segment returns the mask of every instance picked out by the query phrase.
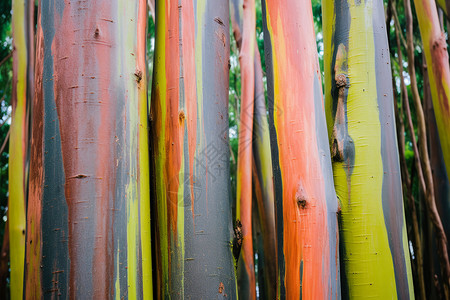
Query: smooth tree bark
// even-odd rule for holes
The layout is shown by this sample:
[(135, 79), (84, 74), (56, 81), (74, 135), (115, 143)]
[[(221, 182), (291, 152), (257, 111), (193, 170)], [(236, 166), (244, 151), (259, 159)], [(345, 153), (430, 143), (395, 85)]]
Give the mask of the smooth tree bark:
[(241, 100), (239, 125), (238, 148), (237, 169), (236, 222), (242, 223), (242, 247), (237, 262), (238, 293), (240, 298), (247, 299), (256, 299), (256, 284), (252, 232), (252, 165), (253, 161), (252, 150), (253, 117), (254, 109), (254, 96), (255, 92), (254, 88), (255, 74), (254, 66), (256, 30), (256, 23), (255, 0), (243, 0), (242, 42), (239, 48), (239, 58), (241, 69)]
[(426, 290), (424, 284), (423, 252), (422, 241), (417, 211), (414, 196), (413, 197), (412, 182), (413, 178), (409, 173), (405, 155), (405, 128), (403, 120), (403, 109), (398, 107), (396, 100), (396, 94), (394, 91), (394, 104), (396, 119), (397, 134), (398, 142), (402, 181), (403, 182), (402, 187), (406, 194), (404, 197), (406, 198), (405, 207), (405, 214), (409, 213), (410, 219), (406, 221), (408, 236), (413, 246), (415, 257), (417, 259), (411, 261), (412, 272), (413, 280), (416, 273), (415, 293), (421, 297), (421, 299), (426, 299)]
[[(425, 118), (427, 127), (427, 133), (431, 168), (433, 176), (434, 191), (437, 210), (441, 219), (444, 230), (448, 241), (450, 234), (450, 221), (448, 217), (450, 214), (450, 183), (446, 171), (436, 123), (427, 72), (427, 64), (423, 63), (423, 88), (424, 86), (423, 98)], [(434, 242), (432, 249), (429, 249), (432, 254), (432, 259), (430, 261), (433, 265), (431, 270), (435, 271), (433, 275), (434, 282), (438, 284), (437, 288), (442, 285), (443, 279), (443, 275), (438, 252), (437, 246)], [(433, 234), (431, 238), (435, 239), (436, 234)], [(447, 252), (450, 256), (449, 250), (447, 247)]]
[[(422, 0), (414, 0), (415, 9), (417, 13), (417, 18), (422, 39), (423, 46), (428, 67), (428, 72), (435, 116), (447, 171), (448, 176), (450, 172), (450, 75), (449, 58), (447, 50), (447, 45), (444, 34), (441, 30), (437, 9), (434, 1)], [(450, 281), (450, 266), (448, 266), (447, 275)]]
[(436, 4), (441, 8), (443, 12), (446, 15), (447, 21), (450, 17), (448, 13), (450, 12), (450, 1), (448, 0), (436, 0)]
[[(438, 135), (431, 98), (424, 97), (424, 107), (426, 120), (427, 124), (428, 140), (430, 151), (430, 159), (435, 193), (436, 205), (441, 219), (443, 223), (444, 231), (446, 232), (447, 240), (449, 240), (450, 232), (450, 221), (448, 217), (450, 214), (450, 186), (444, 163), (442, 150), (440, 146), (439, 136)], [(449, 251), (448, 247), (446, 251)]]
[(10, 266), (11, 270), (10, 279), (10, 290), (12, 299), (17, 299), (22, 297), (23, 293), (23, 287), (25, 252), (26, 222), (26, 206), (28, 179), (27, 180), (29, 135), (30, 93), (29, 73), (32, 73), (33, 60), (30, 60), (33, 52), (33, 20), (28, 16), (30, 7), (34, 8), (34, 1), (22, 0), (13, 0), (12, 5), (13, 14), (12, 19), (13, 41), (13, 76), (11, 106), (12, 104), (9, 150), (9, 163), (8, 161), (9, 182), (8, 186), (9, 192), (8, 207), (10, 250)]
[(328, 0), (323, 3), (324, 37), (325, 93), (328, 130), (330, 141), (336, 190), (341, 205), (340, 228), (342, 279), (343, 298), (364, 298), (368, 297), (410, 299), (414, 296), (404, 214), (392, 93), (391, 72), (385, 24), (383, 1), (378, 0), (352, 1)]
[[(261, 234), (257, 242), (258, 256), (259, 261), (263, 260), (264, 267), (263, 270), (259, 267), (261, 263), (258, 263), (258, 269), (260, 273), (257, 278), (260, 294), (269, 299), (274, 299), (276, 296), (276, 247), (275, 214), (274, 195), (272, 165), (270, 142), (270, 137), (268, 124), (264, 90), (263, 73), (259, 51), (255, 40), (254, 54), (254, 102), (252, 143), (253, 161), (252, 184), (254, 193), (252, 198), (257, 201), (258, 221), (253, 221), (252, 224), (258, 224)], [(231, 4), (231, 21), (233, 33), (238, 49), (240, 49), (242, 42), (242, 26), (243, 12), (240, 8), (243, 4), (243, 0), (234, 0), (230, 2)], [(262, 247), (258, 246), (262, 243)]]
[(300, 1), (291, 0), (287, 1), (265, 0), (263, 4), (264, 35), (269, 104), (269, 126), (270, 130), (275, 193), (277, 240), (277, 297), (281, 299), (340, 299), (340, 294), (337, 213), (338, 207), (333, 183), (330, 153), (327, 138), (326, 124), (317, 51), (315, 39), (311, 2), (306, 0)]
[(259, 280), (259, 285), (265, 287), (265, 294), (269, 300), (276, 298), (276, 261), (277, 263), (276, 251), (275, 207), (272, 164), (270, 138), (265, 99), (264, 93), (263, 76), (259, 51), (255, 45), (255, 93), (254, 108), (253, 131), (253, 185), (255, 193), (253, 199), (257, 199), (258, 215), (261, 230), (263, 247), (261, 249), (264, 253), (264, 272), (261, 276), (264, 284)]
[(232, 250), (232, 230), (229, 182), (228, 109), (229, 60), (229, 2), (222, 0), (199, 1), (189, 0), (166, 0), (156, 2), (156, 43), (151, 107), (152, 189), (152, 199), (155, 214), (153, 219), (155, 248), (156, 299), (226, 297), (233, 299), (237, 296)]
[(29, 201), (28, 205), (25, 297), (30, 300), (46, 297), (94, 299), (118, 298), (152, 299), (152, 276), (150, 234), (150, 215), (146, 69), (145, 58), (146, 27), (148, 14), (146, 1), (114, 1), (92, 0), (88, 1), (41, 1), (39, 8), (36, 61), (35, 92), (33, 107)]

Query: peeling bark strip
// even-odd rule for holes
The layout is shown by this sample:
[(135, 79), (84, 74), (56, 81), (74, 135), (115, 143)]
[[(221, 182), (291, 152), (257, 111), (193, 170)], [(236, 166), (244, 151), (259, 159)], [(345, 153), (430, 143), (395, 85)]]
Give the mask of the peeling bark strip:
[(323, 5), (325, 60), (325, 92), (327, 121), (333, 152), (339, 153), (333, 161), (333, 167), (336, 190), (340, 200), (341, 210), (340, 218), (341, 258), (343, 269), (343, 298), (368, 297), (409, 299), (414, 297), (403, 207), (401, 184), (391, 85), (389, 53), (387, 43), (383, 5), (381, 0), (354, 1), (326, 0)]
[(146, 1), (92, 1), (40, 2), (38, 22), (36, 75), (31, 157), (26, 264), (26, 298), (57, 297), (65, 298), (98, 299), (129, 297), (133, 299), (152, 298), (149, 193), (149, 176), (147, 122), (147, 87), (136, 82), (134, 73), (138, 72), (146, 83), (145, 44), (147, 14)]
[(157, 283), (156, 299), (173, 298), (193, 298), (217, 296), (235, 298), (236, 287), (231, 246), (232, 240), (231, 207), (229, 201), (228, 88), (229, 26), (229, 2), (222, 0), (165, 0), (156, 2), (156, 46), (151, 107), (152, 179), (152, 202), (154, 206), (154, 230)]
[[(337, 201), (332, 182), (332, 173), (322, 96), (318, 61), (313, 24), (311, 2), (291, 0), (282, 2), (275, 0), (266, 0), (263, 6), (269, 102), (269, 123), (271, 138), (275, 193), (277, 227), (278, 265), (278, 288), (277, 293), (280, 299), (340, 299), (337, 227)], [(298, 199), (307, 201), (305, 207), (298, 205)]]
[(34, 39), (33, 24), (34, 19), (29, 17), (31, 6), (34, 10), (34, 1), (20, 0), (12, 0), (12, 8), (14, 12), (12, 19), (13, 41), (14, 52), (13, 53), (13, 76), (11, 105), (12, 105), (9, 151), (9, 183), (8, 187), (9, 191), (8, 210), (10, 249), (10, 265), (11, 269), (10, 282), (11, 299), (18, 299), (22, 297), (23, 293), (23, 287), (25, 252), (26, 206), (28, 150), (29, 142), (29, 117), (31, 100), (29, 90), (32, 86), (28, 79), (32, 70), (33, 62), (30, 58), (34, 48), (32, 44)]

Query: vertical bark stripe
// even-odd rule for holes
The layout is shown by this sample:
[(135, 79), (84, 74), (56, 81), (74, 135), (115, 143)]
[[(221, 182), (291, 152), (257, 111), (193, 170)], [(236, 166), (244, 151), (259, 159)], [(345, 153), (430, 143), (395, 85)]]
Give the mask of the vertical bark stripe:
[(329, 133), (332, 147), (335, 184), (341, 207), (341, 254), (344, 270), (343, 297), (391, 297), (395, 295), (401, 299), (413, 297), (412, 293), (411, 276), (405, 226), (395, 129), (387, 40), (384, 25), (384, 13), (381, 1), (326, 1), (323, 6), (324, 16), (324, 39), (326, 50), (325, 64), (327, 111)]
[[(27, 292), (40, 289), (44, 295), (51, 294), (55, 296), (85, 298), (105, 298), (129, 296), (133, 298), (147, 298), (152, 296), (151, 275), (151, 261), (149, 231), (149, 207), (147, 117), (145, 50), (146, 1), (125, 2), (117, 1), (41, 2), (41, 15), (38, 25), (39, 32), (43, 32), (43, 39), (38, 39), (43, 55), (37, 62), (36, 91), (36, 106), (43, 118), (43, 125), (33, 130), (32, 161), (31, 173), (38, 172), (43, 164), (43, 179), (33, 182), (30, 191), (43, 189), (43, 193), (30, 192), (29, 225), (41, 220), (40, 229), (33, 225), (33, 231), (41, 231), (42, 253), (38, 253), (30, 246), (27, 252), (27, 263), (40, 260), (42, 276), (39, 281), (32, 273), (27, 279)], [(39, 142), (43, 145), (44, 153), (38, 152)], [(34, 233), (29, 238), (31, 244)]]
[(26, 16), (29, 2), (25, 0), (14, 0), (12, 3), (12, 8), (14, 12), (12, 18), (13, 42), (13, 77), (11, 106), (12, 104), (9, 150), (9, 160), (8, 164), (9, 180), (8, 190), (9, 190), (8, 210), (9, 228), (10, 248), (11, 284), (10, 289), (12, 298), (20, 298), (23, 294), (23, 285), (25, 253), (26, 208), (27, 176), (28, 123), (27, 116), (29, 111), (28, 106), (30, 100), (27, 96), (28, 72), (28, 51), (33, 50), (28, 47), (28, 33), (30, 29), (28, 25), (29, 20)]
[[(224, 199), (228, 199), (228, 188), (218, 191), (214, 182), (218, 177), (213, 178), (212, 189), (209, 162), (210, 157), (217, 159), (217, 155), (223, 156), (228, 149), (225, 143), (220, 144), (214, 143), (214, 148), (209, 148), (209, 139), (224, 131), (226, 118), (218, 118), (226, 115), (227, 96), (222, 69), (224, 65), (224, 49), (228, 42), (225, 30), (212, 26), (214, 17), (226, 20), (222, 4), (215, 3), (215, 14), (208, 11), (208, 1), (178, 0), (157, 1), (156, 10), (156, 40), (155, 63), (151, 110), (152, 154), (151, 165), (154, 172), (152, 181), (154, 201), (157, 211), (155, 225), (157, 284), (157, 298), (178, 298), (217, 294), (220, 281), (234, 296), (233, 272), (229, 250), (227, 243), (217, 242), (230, 239), (227, 224), (230, 215), (227, 209), (220, 208)], [(204, 57), (212, 54), (219, 56), (222, 60), (209, 57), (208, 62), (211, 66), (205, 67)], [(220, 175), (221, 188), (225, 187), (223, 180), (228, 177), (228, 170)], [(223, 260), (211, 259), (219, 256), (223, 254)], [(216, 49), (217, 45), (221, 45), (221, 49)], [(210, 277), (212, 271), (215, 275)]]
[[(313, 24), (311, 5), (308, 1), (303, 2), (289, 1), (282, 5), (275, 1), (266, 0), (266, 14), (265, 21), (271, 44), (265, 49), (270, 51), (269, 66), (273, 71), (267, 81), (272, 81), (273, 97), (273, 105), (270, 113), (275, 131), (270, 132), (273, 157), (275, 184), (282, 183), (282, 194), (276, 188), (275, 199), (276, 203), (282, 202), (282, 212), (277, 208), (277, 219), (282, 218), (283, 231), (277, 234), (283, 233), (282, 248), (278, 247), (280, 283), (279, 281), (279, 297), (314, 299), (319, 298), (331, 298), (333, 294), (332, 286), (337, 286), (338, 277), (332, 271), (331, 265), (336, 266), (336, 255), (330, 255), (331, 249), (336, 249), (336, 235), (329, 234), (329, 230), (335, 230), (337, 226), (328, 224), (328, 208), (325, 176), (331, 176), (331, 167), (328, 162), (328, 172), (323, 172), (320, 152), (328, 149), (319, 149), (316, 127), (317, 118), (324, 113), (323, 109), (316, 111), (315, 101), (322, 102), (321, 86), (310, 83), (320, 79)], [(300, 290), (300, 272), (303, 276)], [(322, 117), (323, 129), (326, 123)], [(324, 130), (320, 135), (327, 135)], [(300, 264), (303, 260), (302, 273)], [(337, 201), (335, 197), (329, 201)]]

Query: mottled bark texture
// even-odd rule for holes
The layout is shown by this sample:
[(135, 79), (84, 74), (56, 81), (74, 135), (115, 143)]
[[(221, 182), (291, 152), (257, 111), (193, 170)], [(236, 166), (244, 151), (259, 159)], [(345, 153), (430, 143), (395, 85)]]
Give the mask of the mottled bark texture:
[[(251, 222), (259, 225), (261, 236), (258, 236), (257, 245), (253, 248), (258, 250), (258, 274), (257, 279), (260, 295), (273, 300), (276, 296), (276, 243), (273, 178), (269, 131), (263, 81), (263, 73), (259, 51), (255, 40), (254, 70), (254, 102), (252, 143), (253, 161), (252, 184), (254, 193), (252, 199), (257, 202), (258, 216), (259, 220)], [(243, 0), (234, 0), (230, 2), (231, 4), (231, 21), (234, 37), (239, 50), (242, 43), (242, 10)], [(260, 269), (261, 261), (263, 261), (264, 267)]]
[(121, 1), (92, 0), (68, 1), (41, 1), (39, 8), (36, 55), (35, 92), (33, 107), (29, 201), (28, 207), (25, 295), (26, 299), (55, 298), (103, 299), (110, 298), (151, 299), (152, 295), (150, 229), (150, 217), (147, 106), (145, 47), (147, 16), (147, 4), (145, 0)]
[(253, 247), (252, 230), (252, 165), (253, 161), (252, 150), (253, 117), (254, 109), (254, 89), (255, 73), (254, 66), (256, 30), (255, 0), (243, 0), (242, 41), (239, 48), (239, 56), (241, 75), (241, 98), (239, 126), (238, 147), (237, 170), (236, 220), (241, 222), (242, 226), (243, 241), (240, 255), (237, 264), (238, 292), (240, 298), (247, 299), (256, 299), (256, 284)]
[(330, 153), (327, 138), (327, 133), (319, 67), (313, 22), (311, 2), (307, 0), (291, 0), (287, 1), (265, 0), (263, 6), (264, 36), (269, 104), (269, 126), (270, 130), (275, 193), (277, 232), (277, 253), (278, 257), (277, 272), (277, 296), (281, 299), (340, 299), (340, 294), (337, 214), (338, 206), (333, 183)]
[(383, 2), (379, 0), (351, 1), (328, 0), (323, 3), (324, 36), (325, 94), (328, 129), (330, 141), (336, 190), (341, 205), (340, 224), (340, 240), (342, 275), (342, 293), (344, 298), (363, 298), (367, 297), (409, 299), (414, 297), (404, 214), (393, 101), (389, 52), (386, 33)]
[(151, 133), (152, 203), (155, 213), (152, 221), (154, 226), (156, 293), (156, 299), (179, 298), (221, 298), (226, 296), (230, 299), (236, 298), (236, 284), (231, 245), (233, 240), (232, 233), (229, 179), (228, 113), (229, 55), (229, 2), (225, 0), (165, 0), (156, 2), (156, 43), (151, 108)]

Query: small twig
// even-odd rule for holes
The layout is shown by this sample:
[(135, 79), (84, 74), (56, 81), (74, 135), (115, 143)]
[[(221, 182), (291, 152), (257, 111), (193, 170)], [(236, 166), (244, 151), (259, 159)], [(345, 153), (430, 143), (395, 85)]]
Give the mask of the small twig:
[(394, 24), (395, 28), (398, 33), (402, 43), (402, 45), (406, 50), (407, 48), (407, 43), (405, 38), (403, 35), (400, 25), (397, 12), (394, 5), (396, 5), (394, 0), (391, 3), (392, 11), (394, 19)]
[(12, 50), (9, 54), (0, 61), (0, 66), (2, 66), (8, 59), (12, 57), (13, 52)]
[(10, 129), (9, 129), (6, 137), (0, 149), (0, 157), (2, 153), (3, 153), (4, 149), (5, 148), (10, 135)]

